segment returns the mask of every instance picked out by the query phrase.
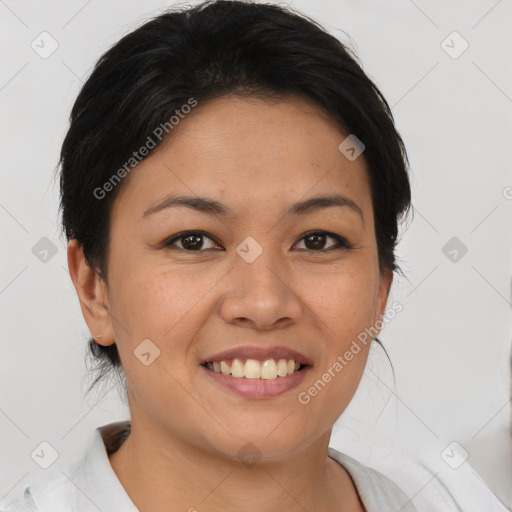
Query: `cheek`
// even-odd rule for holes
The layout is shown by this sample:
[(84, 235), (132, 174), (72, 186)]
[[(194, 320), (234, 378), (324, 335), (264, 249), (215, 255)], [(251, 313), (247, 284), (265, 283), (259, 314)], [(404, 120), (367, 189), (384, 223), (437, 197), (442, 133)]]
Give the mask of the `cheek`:
[(325, 329), (326, 339), (336, 339), (335, 345), (340, 349), (350, 340), (372, 324), (375, 312), (375, 300), (378, 284), (378, 279), (370, 266), (354, 266), (350, 268), (341, 269), (328, 275), (311, 277), (304, 284), (304, 294), (308, 290), (308, 294), (302, 296), (309, 296), (309, 304), (321, 320)]
[(193, 268), (186, 271), (182, 268), (169, 268), (169, 265), (150, 263), (141, 258), (138, 263), (123, 267), (117, 267), (111, 279), (111, 314), (122, 326), (117, 328), (119, 336), (136, 345), (146, 338), (152, 339), (161, 349), (171, 339), (175, 353), (179, 351), (180, 339), (185, 343), (184, 331), (194, 323), (193, 318), (201, 315), (208, 303), (208, 292), (219, 279), (215, 272)]
[(311, 297), (310, 305), (319, 321), (315, 323), (321, 331), (323, 349), (315, 380), (300, 389), (299, 402), (308, 412), (306, 421), (311, 429), (315, 428), (315, 422), (321, 417), (326, 429), (337, 420), (351, 401), (361, 380), (366, 364), (372, 338), (364, 331), (371, 326), (374, 312), (375, 285), (370, 277), (371, 273), (346, 273), (325, 281), (323, 293), (318, 292)]
[[(184, 363), (187, 359), (190, 342), (204, 320), (205, 311), (208, 307), (207, 292), (213, 285), (211, 277), (203, 280), (195, 273), (176, 269), (172, 270), (164, 270), (162, 265), (141, 264), (133, 267), (123, 274), (119, 272), (116, 279), (112, 279), (113, 299), (111, 305), (113, 322), (117, 344), (123, 366), (131, 384), (132, 391), (139, 395), (139, 399), (156, 404), (160, 401), (157, 394), (152, 393), (156, 386), (175, 391), (179, 389), (175, 379), (187, 383), (189, 369)], [(150, 353), (144, 361), (144, 353)]]

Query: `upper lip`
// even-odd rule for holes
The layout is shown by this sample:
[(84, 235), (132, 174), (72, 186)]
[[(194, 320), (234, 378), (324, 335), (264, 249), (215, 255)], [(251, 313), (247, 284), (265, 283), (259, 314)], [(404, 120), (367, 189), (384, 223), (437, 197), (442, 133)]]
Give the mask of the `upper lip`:
[(292, 359), (296, 362), (309, 365), (312, 365), (311, 360), (301, 353), (295, 350), (285, 346), (280, 346), (266, 347), (251, 345), (246, 345), (244, 346), (234, 347), (212, 355), (202, 360), (200, 364), (203, 364), (209, 362), (219, 362), (223, 360), (228, 360), (236, 358), (243, 358), (260, 360), (273, 359), (277, 360), (280, 359)]

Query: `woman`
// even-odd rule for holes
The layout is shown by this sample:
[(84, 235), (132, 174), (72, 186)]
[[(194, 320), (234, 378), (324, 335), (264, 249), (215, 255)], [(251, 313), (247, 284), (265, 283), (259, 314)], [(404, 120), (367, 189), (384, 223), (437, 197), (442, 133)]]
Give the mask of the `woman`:
[(61, 204), (70, 272), (91, 337), (89, 345), (105, 377), (109, 368), (123, 378), (132, 420), (98, 427), (86, 456), (74, 467), (71, 480), (64, 476), (26, 489), (24, 499), (9, 506), (7, 512), (19, 510), (188, 511), (200, 510), (297, 511), (416, 511), (413, 501), (389, 478), (328, 446), (333, 425), (349, 404), (361, 380), (372, 339), (376, 340), (388, 309), (387, 300), (396, 267), (394, 255), (399, 222), (409, 208), (411, 198), (405, 150), (386, 101), (344, 46), (310, 19), (278, 6), (219, 0), (160, 15), (122, 38), (100, 59), (75, 102), (61, 153)]

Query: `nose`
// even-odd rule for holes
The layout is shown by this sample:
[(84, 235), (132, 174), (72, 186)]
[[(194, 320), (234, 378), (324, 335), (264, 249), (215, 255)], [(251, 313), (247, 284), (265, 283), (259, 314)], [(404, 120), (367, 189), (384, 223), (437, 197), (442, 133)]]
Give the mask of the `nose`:
[(299, 298), (294, 289), (293, 279), (284, 264), (280, 264), (277, 255), (266, 248), (253, 262), (249, 263), (241, 257), (236, 256), (233, 268), (229, 273), (226, 291), (222, 298), (220, 306), (220, 314), (226, 322), (260, 330), (268, 330), (285, 327), (298, 322), (303, 314), (303, 307)]

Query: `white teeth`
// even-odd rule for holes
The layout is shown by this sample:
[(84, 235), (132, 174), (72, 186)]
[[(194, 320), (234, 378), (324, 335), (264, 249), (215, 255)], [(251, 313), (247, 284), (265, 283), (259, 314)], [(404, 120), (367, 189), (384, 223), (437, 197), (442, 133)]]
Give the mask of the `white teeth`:
[(265, 360), (261, 366), (261, 378), (266, 380), (275, 379), (277, 376), (277, 367), (276, 363), (273, 358), (268, 360)]
[(288, 373), (288, 367), (286, 359), (279, 359), (279, 360), (277, 364), (277, 375), (281, 377), (285, 377)]
[(250, 378), (252, 379), (257, 378), (261, 378), (261, 365), (259, 361), (252, 359), (247, 359), (247, 360), (244, 367), (244, 375), (246, 378)]
[(233, 377), (243, 377), (244, 375), (244, 365), (240, 360), (235, 358), (232, 363), (231, 368), (231, 373)]
[(221, 372), (225, 375), (229, 375), (230, 373), (230, 368), (227, 363), (223, 360), (222, 362), (221, 360)]
[(273, 359), (268, 359), (263, 361), (259, 361), (254, 359), (246, 359), (245, 365), (240, 358), (236, 358), (231, 361), (231, 365), (225, 360), (219, 362), (207, 363), (206, 366), (217, 373), (221, 373), (225, 375), (230, 375), (234, 377), (241, 378), (271, 380), (280, 377), (284, 377), (297, 371), (300, 367), (300, 363), (293, 360), (279, 359), (277, 362)]

